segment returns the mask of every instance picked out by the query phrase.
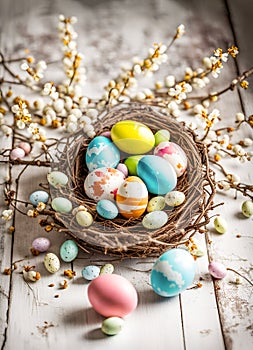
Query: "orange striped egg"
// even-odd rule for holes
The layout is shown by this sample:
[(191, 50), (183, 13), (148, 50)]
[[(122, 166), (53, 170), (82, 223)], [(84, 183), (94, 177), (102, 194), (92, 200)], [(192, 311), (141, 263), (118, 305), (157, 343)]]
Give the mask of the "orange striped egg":
[(116, 201), (120, 214), (126, 218), (137, 218), (141, 216), (144, 212), (147, 206), (148, 200), (148, 191), (145, 184), (139, 177), (135, 176), (129, 176), (119, 187), (116, 196)]

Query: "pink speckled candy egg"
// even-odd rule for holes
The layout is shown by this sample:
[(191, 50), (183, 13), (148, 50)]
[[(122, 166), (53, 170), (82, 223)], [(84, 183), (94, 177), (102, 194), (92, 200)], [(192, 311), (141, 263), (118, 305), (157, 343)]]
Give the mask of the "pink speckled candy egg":
[(120, 171), (116, 169), (103, 167), (104, 168), (99, 168), (94, 170), (88, 174), (85, 180), (84, 184), (84, 188), (85, 192), (88, 197), (98, 201), (102, 199), (114, 200), (115, 194), (118, 188), (123, 182), (125, 178), (124, 174)]
[(13, 160), (21, 159), (25, 157), (25, 151), (21, 148), (17, 147), (13, 149), (12, 150), (10, 153), (10, 159)]
[(18, 146), (19, 148), (23, 149), (26, 155), (28, 155), (31, 151), (31, 145), (27, 142), (20, 142)]
[(163, 158), (169, 162), (173, 167), (176, 172), (178, 178), (179, 177), (185, 172), (185, 171), (187, 167), (187, 159), (186, 155), (184, 151), (180, 146), (175, 143), (167, 141), (164, 141), (159, 144), (154, 150), (154, 155), (159, 156)]
[(88, 297), (91, 304), (96, 311), (103, 316), (108, 317), (114, 316), (119, 317), (123, 317), (127, 315), (133, 311), (136, 307), (138, 302), (138, 298), (136, 290), (132, 284), (128, 280), (121, 276), (116, 274), (102, 274), (95, 279), (89, 284), (88, 291)]
[(101, 132), (100, 136), (103, 136), (108, 138), (111, 139), (111, 132), (110, 131), (106, 131), (102, 133)]
[(44, 237), (39, 237), (33, 240), (35, 241), (32, 242), (32, 246), (34, 249), (39, 251), (40, 252), (46, 252), (49, 248), (51, 244), (50, 240), (48, 238)]
[(128, 175), (128, 170), (127, 166), (123, 163), (119, 163), (116, 169), (122, 172), (126, 178)]
[(210, 262), (208, 268), (209, 272), (213, 277), (217, 279), (221, 279), (225, 277), (227, 273), (227, 270), (225, 266), (221, 263), (215, 261), (211, 261), (213, 262)]

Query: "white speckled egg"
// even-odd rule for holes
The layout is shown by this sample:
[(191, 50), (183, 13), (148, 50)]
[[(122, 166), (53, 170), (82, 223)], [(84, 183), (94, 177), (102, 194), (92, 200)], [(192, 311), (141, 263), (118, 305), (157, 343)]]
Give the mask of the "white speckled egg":
[(168, 192), (165, 196), (165, 201), (168, 206), (175, 207), (180, 205), (184, 202), (185, 198), (185, 194), (183, 192), (177, 191), (170, 191), (172, 192)]
[(72, 204), (67, 198), (61, 197), (57, 197), (53, 199), (51, 205), (54, 210), (61, 213), (67, 213), (71, 212), (72, 208)]
[(25, 157), (25, 151), (21, 148), (17, 147), (13, 149), (12, 149), (10, 153), (10, 159), (13, 160), (21, 159)]
[(49, 198), (49, 194), (45, 191), (41, 190), (37, 190), (39, 191), (35, 191), (30, 195), (29, 199), (31, 203), (35, 206), (36, 206), (40, 203), (38, 202), (47, 203)]
[(47, 174), (47, 179), (50, 185), (51, 185), (56, 188), (58, 188), (64, 186), (68, 183), (68, 179), (67, 175), (59, 171), (53, 171)]
[(32, 247), (36, 250), (40, 252), (44, 252), (48, 250), (51, 244), (50, 240), (48, 238), (44, 237), (39, 237), (35, 239), (34, 239), (32, 243)]
[(145, 215), (142, 221), (143, 226), (148, 229), (158, 229), (165, 225), (166, 224), (168, 220), (168, 216), (166, 212), (162, 211), (154, 211)]
[(148, 203), (147, 208), (147, 212), (159, 211), (163, 210), (166, 204), (165, 203), (165, 198), (161, 196), (158, 196), (151, 198), (149, 202)]
[(107, 335), (115, 335), (119, 333), (121, 331), (124, 324), (124, 320), (122, 318), (118, 317), (109, 317), (102, 322), (102, 326), (101, 328), (102, 332), (106, 334)]
[(108, 263), (104, 265), (103, 265), (100, 271), (100, 275), (105, 274), (112, 274), (114, 270), (114, 266), (112, 264)]
[(100, 273), (100, 268), (98, 266), (94, 265), (89, 265), (85, 267), (84, 267), (82, 271), (82, 274), (83, 278), (89, 281), (90, 281), (98, 277)]
[(61, 259), (65, 262), (70, 262), (74, 260), (77, 257), (78, 253), (78, 247), (75, 241), (71, 240), (67, 240), (61, 245), (60, 250), (60, 255)]
[(53, 253), (47, 253), (44, 258), (44, 265), (47, 271), (51, 273), (53, 273), (57, 272), (60, 268), (60, 262), (58, 257)]
[(85, 227), (90, 227), (93, 222), (93, 218), (91, 214), (87, 211), (81, 210), (82, 211), (78, 211), (75, 216), (76, 220), (80, 226)]

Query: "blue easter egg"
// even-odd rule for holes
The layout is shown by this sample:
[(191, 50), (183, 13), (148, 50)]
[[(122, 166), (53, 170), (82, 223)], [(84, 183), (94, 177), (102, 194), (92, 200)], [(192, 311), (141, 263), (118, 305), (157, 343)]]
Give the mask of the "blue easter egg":
[(70, 262), (74, 260), (77, 257), (78, 253), (78, 247), (75, 241), (71, 240), (67, 240), (61, 245), (60, 250), (60, 255), (61, 259), (65, 262)]
[(161, 255), (154, 265), (152, 269), (151, 276), (151, 285), (154, 291), (159, 295), (164, 297), (168, 297), (175, 296), (179, 294), (186, 289), (192, 284), (195, 274), (196, 267), (194, 259), (190, 253), (186, 250), (178, 248), (175, 248), (168, 251)]
[(137, 173), (140, 178), (144, 181), (149, 192), (153, 194), (157, 194), (161, 195), (165, 194), (169, 192), (175, 188), (177, 183), (177, 176), (175, 171), (173, 167), (166, 160), (161, 157), (156, 156), (152, 155), (146, 155), (141, 158), (138, 163), (137, 168)]
[(89, 170), (92, 171), (98, 168), (106, 167), (109, 168), (116, 168), (120, 160), (120, 152), (118, 149), (110, 139), (104, 136), (97, 136), (90, 142), (86, 152), (86, 164)]
[(111, 201), (106, 199), (103, 199), (99, 201), (96, 206), (96, 209), (99, 215), (106, 219), (113, 219), (117, 217), (118, 213), (118, 209), (115, 203)]
[(94, 265), (87, 265), (89, 266), (84, 267), (82, 271), (82, 274), (83, 278), (89, 281), (90, 281), (94, 279), (99, 276), (100, 272), (100, 268), (98, 266)]
[(47, 192), (40, 190), (34, 192), (30, 195), (29, 199), (31, 203), (35, 206), (37, 206), (39, 202), (47, 203), (49, 198), (49, 194)]

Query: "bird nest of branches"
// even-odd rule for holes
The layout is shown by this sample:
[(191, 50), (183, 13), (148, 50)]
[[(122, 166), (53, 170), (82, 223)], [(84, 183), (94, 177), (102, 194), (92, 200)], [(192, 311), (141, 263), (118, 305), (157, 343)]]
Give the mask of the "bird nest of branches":
[(169, 219), (167, 223), (162, 227), (156, 230), (148, 230), (143, 227), (142, 220), (145, 213), (140, 217), (127, 219), (120, 215), (112, 220), (104, 219), (97, 214), (95, 201), (89, 198), (84, 191), (84, 181), (89, 172), (85, 160), (86, 150), (91, 140), (82, 130), (69, 137), (65, 146), (57, 155), (58, 162), (53, 163), (52, 170), (58, 170), (65, 173), (69, 179), (68, 184), (62, 187), (50, 189), (52, 198), (63, 197), (71, 201), (73, 207), (85, 206), (94, 219), (92, 225), (88, 227), (82, 227), (77, 223), (73, 214), (54, 213), (54, 219), (59, 231), (67, 232), (78, 244), (84, 251), (99, 251), (105, 254), (120, 255), (124, 257), (138, 257), (157, 256), (167, 249), (187, 242), (197, 232), (201, 232), (203, 228), (209, 221), (208, 213), (213, 207), (213, 198), (215, 193), (214, 174), (209, 166), (206, 146), (196, 140), (194, 133), (181, 123), (152, 107), (136, 104), (130, 104), (111, 108), (106, 110), (99, 115), (98, 120), (94, 126), (97, 135), (110, 130), (113, 125), (119, 121), (128, 119), (140, 122), (149, 127), (154, 133), (161, 129), (167, 129), (171, 135), (171, 141), (175, 142), (183, 149), (186, 154), (188, 162), (187, 169), (183, 175), (178, 178), (176, 189), (186, 194), (184, 203), (177, 207), (164, 207)]

